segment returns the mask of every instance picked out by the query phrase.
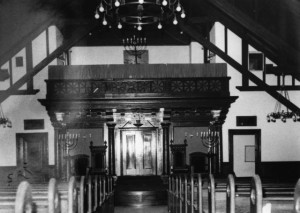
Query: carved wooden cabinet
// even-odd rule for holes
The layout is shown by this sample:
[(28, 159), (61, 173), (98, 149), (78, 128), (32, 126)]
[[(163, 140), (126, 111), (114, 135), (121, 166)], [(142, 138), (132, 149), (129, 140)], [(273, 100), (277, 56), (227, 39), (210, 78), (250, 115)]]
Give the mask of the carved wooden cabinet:
[(184, 144), (175, 144), (171, 143), (170, 148), (171, 148), (172, 158), (172, 173), (187, 173), (189, 172), (189, 168), (187, 164), (186, 163), (186, 149), (187, 145), (186, 140), (185, 140)]
[(84, 154), (79, 154), (75, 155), (67, 157), (70, 162), (70, 176), (85, 176), (88, 168), (89, 166), (89, 156)]
[(190, 165), (194, 173), (208, 173), (208, 158), (207, 153), (197, 152), (192, 152), (194, 153), (190, 153), (189, 156)]
[(106, 172), (106, 153), (107, 147), (106, 143), (102, 146), (93, 146), (93, 142), (91, 140), (90, 144), (91, 158), (91, 173), (94, 174), (105, 174)]

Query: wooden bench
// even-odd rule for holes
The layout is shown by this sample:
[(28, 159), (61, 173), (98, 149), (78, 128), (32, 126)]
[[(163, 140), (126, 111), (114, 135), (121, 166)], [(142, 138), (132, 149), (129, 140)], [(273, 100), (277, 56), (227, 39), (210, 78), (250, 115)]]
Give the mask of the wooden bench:
[(251, 184), (250, 205), (250, 212), (253, 213), (262, 213), (263, 211), (263, 206), (265, 206), (269, 205), (271, 207), (270, 212), (279, 211), (292, 211), (294, 204), (294, 197), (279, 197), (281, 196), (273, 197), (263, 197), (263, 193), (261, 180), (259, 176), (255, 175), (252, 179)]
[(76, 183), (74, 177), (71, 177), (68, 185), (64, 184), (58, 187), (55, 179), (50, 179), (48, 186), (39, 184), (40, 185), (31, 185), (27, 182), (23, 182), (19, 185), (18, 189), (14, 188), (0, 188), (0, 213), (13, 212), (16, 207), (18, 194), (20, 187), (25, 185), (29, 187), (25, 189), (30, 191), (31, 207), (31, 211), (36, 212), (50, 212), (57, 213), (55, 212), (69, 213), (78, 212), (77, 203), (78, 203)]

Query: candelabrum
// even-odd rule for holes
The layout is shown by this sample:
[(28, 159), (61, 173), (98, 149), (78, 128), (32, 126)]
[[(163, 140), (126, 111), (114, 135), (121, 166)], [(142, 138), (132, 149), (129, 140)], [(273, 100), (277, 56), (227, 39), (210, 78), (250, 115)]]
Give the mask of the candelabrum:
[(126, 52), (129, 54), (134, 56), (135, 58), (135, 64), (139, 63), (138, 62), (138, 58), (139, 58), (146, 52), (145, 50), (147, 46), (147, 42), (145, 36), (144, 38), (136, 37), (134, 34), (132, 38), (127, 38), (122, 40), (122, 42)]
[(67, 165), (66, 171), (67, 169), (67, 175), (66, 179), (68, 180), (70, 175), (70, 155), (70, 150), (71, 150), (75, 149), (78, 143), (78, 140), (80, 136), (80, 134), (71, 134), (67, 132), (66, 134), (60, 134), (58, 135), (58, 139), (59, 143), (63, 145), (63, 148), (65, 152), (65, 157), (67, 161), (66, 167)]
[(210, 130), (210, 126), (209, 129), (209, 130), (205, 132), (201, 132), (200, 135), (201, 140), (203, 145), (208, 148), (207, 157), (208, 155), (208, 167), (209, 173), (212, 173), (212, 159), (215, 154), (215, 148), (219, 143), (219, 137), (220, 139), (219, 131), (214, 130)]

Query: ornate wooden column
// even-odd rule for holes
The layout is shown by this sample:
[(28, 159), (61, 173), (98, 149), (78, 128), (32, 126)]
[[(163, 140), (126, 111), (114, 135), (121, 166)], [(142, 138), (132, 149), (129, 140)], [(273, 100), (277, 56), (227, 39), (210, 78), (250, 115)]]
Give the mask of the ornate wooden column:
[(115, 129), (116, 123), (107, 123), (108, 129), (108, 170), (110, 175), (116, 175), (115, 162)]
[(61, 163), (61, 147), (59, 143), (58, 137), (60, 129), (60, 126), (58, 124), (54, 123), (53, 122), (54, 132), (54, 141), (55, 147), (54, 145), (55, 159), (55, 177), (58, 179), (62, 178), (61, 177), (62, 172)]
[(218, 174), (222, 174), (222, 167), (223, 155), (223, 151), (222, 134), (222, 129), (224, 121), (220, 122), (220, 123), (218, 128), (220, 136), (219, 138), (219, 142), (217, 148), (217, 166), (216, 171)]
[(163, 175), (169, 175), (170, 173), (170, 162), (169, 139), (169, 129), (170, 123), (161, 123), (161, 125), (163, 129)]

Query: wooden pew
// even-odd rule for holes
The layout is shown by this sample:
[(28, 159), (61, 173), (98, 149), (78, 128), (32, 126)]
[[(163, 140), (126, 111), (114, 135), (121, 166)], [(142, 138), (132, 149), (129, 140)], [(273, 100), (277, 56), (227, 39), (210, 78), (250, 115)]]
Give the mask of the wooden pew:
[[(78, 212), (77, 209), (77, 191), (75, 179), (74, 177), (71, 177), (68, 185), (63, 184), (58, 191), (57, 183), (55, 179), (50, 179), (48, 186), (46, 185), (37, 185), (37, 186), (29, 184), (30, 188), (30, 192), (32, 200), (32, 208), (34, 212), (47, 212), (56, 213), (60, 212), (65, 213), (74, 213)], [(18, 195), (18, 191), (16, 191), (16, 188), (2, 188), (0, 195), (0, 213), (5, 211), (2, 209), (6, 209), (5, 213), (6, 212), (14, 212), (14, 205), (16, 198)]]
[(236, 197), (235, 190), (235, 183), (234, 176), (231, 174), (229, 174), (227, 179), (226, 196), (226, 213), (235, 213), (235, 195)]
[(263, 211), (263, 206), (266, 205), (270, 205), (271, 203), (271, 211), (284, 211), (282, 210), (288, 211), (288, 210), (292, 211), (294, 202), (294, 198), (292, 197), (268, 197), (264, 198), (263, 195), (262, 185), (260, 177), (256, 174), (252, 179), (251, 184), (250, 205), (250, 213), (262, 213)]
[(293, 212), (296, 213), (300, 213), (300, 179), (299, 179), (295, 187), (294, 194), (294, 207)]

